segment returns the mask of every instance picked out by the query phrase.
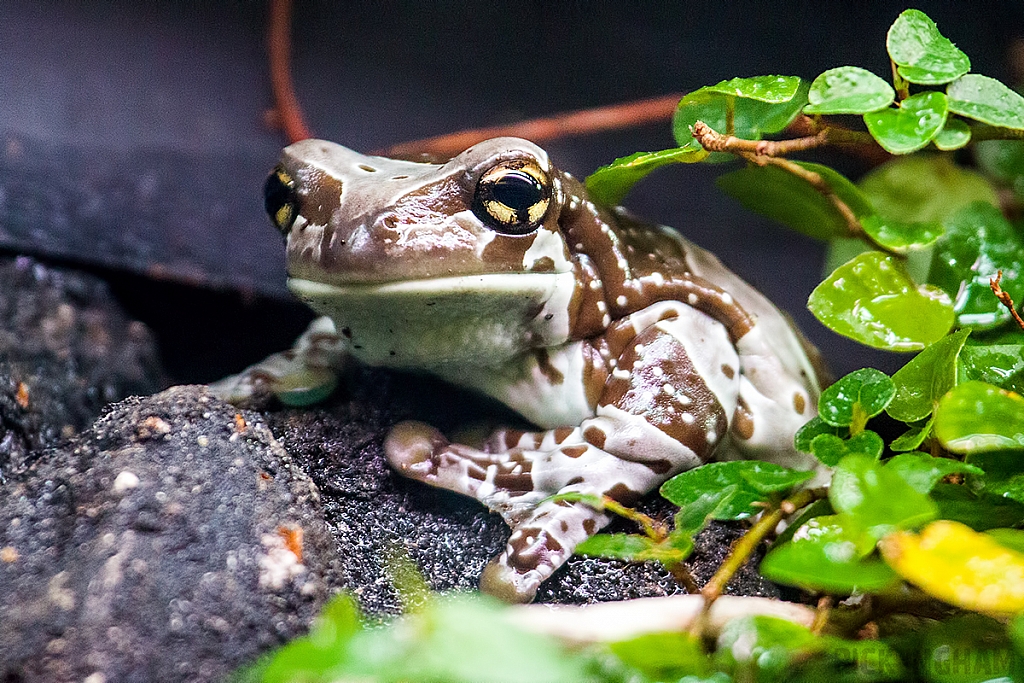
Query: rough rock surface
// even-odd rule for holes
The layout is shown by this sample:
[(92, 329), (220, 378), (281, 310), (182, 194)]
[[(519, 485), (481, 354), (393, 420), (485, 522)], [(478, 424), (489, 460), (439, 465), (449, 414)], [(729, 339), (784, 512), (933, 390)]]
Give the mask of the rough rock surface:
[(118, 404), (66, 447), (49, 450), (0, 490), (0, 681), (214, 681), (273, 646), (303, 633), (332, 590), (331, 577), (339, 576), (336, 547), (325, 525), (317, 488), (252, 413), (239, 413), (195, 387), (177, 387), (151, 397), (130, 399)]
[(87, 427), (107, 404), (134, 394), (150, 394), (164, 385), (153, 340), (145, 326), (126, 317), (99, 278), (73, 270), (49, 267), (27, 257), (0, 258), (0, 484), (14, 471), (24, 467), (28, 456)]

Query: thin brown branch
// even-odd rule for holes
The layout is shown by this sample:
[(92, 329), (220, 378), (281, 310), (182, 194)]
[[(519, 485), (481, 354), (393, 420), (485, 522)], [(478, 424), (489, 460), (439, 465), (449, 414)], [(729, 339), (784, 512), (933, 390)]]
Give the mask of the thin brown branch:
[(748, 140), (739, 138), (733, 135), (721, 135), (699, 120), (694, 126), (694, 137), (709, 151), (735, 153), (749, 153), (759, 156), (777, 157), (821, 146), (828, 142), (830, 129), (825, 128), (816, 134), (808, 136), (777, 141), (765, 140)]
[(271, 84), (275, 106), (276, 121), (284, 131), (289, 141), (294, 142), (312, 137), (312, 133), (305, 122), (295, 92), (291, 74), (291, 24), (292, 4), (291, 0), (270, 0), (268, 21), (267, 44)]
[[(775, 166), (806, 181), (835, 207), (845, 222), (850, 236), (865, 240), (875, 248), (890, 253), (894, 252), (875, 241), (865, 230), (850, 206), (836, 194), (831, 186), (823, 179), (821, 175), (785, 158), (749, 151), (758, 147), (762, 141), (741, 140), (732, 136), (723, 136), (701, 121), (696, 121), (693, 127), (693, 136), (708, 151), (724, 151), (741, 157), (759, 166)], [(810, 142), (799, 142), (807, 149), (816, 145)], [(827, 129), (820, 132), (827, 138), (830, 134)], [(781, 141), (773, 144), (779, 145), (789, 141)]]
[(525, 138), (537, 142), (541, 142), (571, 136), (625, 128), (670, 119), (683, 94), (673, 94), (621, 104), (582, 110), (529, 120), (510, 125), (463, 130), (453, 133), (394, 145), (375, 153), (387, 156), (409, 157), (421, 154), (435, 156), (450, 157), (481, 141), (495, 137), (509, 136)]
[(1010, 294), (1001, 289), (1000, 283), (1002, 276), (1002, 270), (998, 270), (995, 277), (990, 279), (990, 287), (993, 293), (1003, 306), (1007, 308), (1020, 329), (1024, 330), (1024, 320), (1017, 311), (1016, 307)]

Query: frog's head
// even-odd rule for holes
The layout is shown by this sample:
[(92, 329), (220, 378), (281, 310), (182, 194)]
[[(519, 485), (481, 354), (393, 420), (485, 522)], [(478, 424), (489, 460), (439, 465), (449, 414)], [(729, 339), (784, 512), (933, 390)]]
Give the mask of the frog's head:
[[(568, 335), (568, 307), (574, 280), (570, 254), (558, 226), (563, 199), (561, 176), (542, 149), (524, 139), (500, 138), (479, 143), (442, 165), (366, 156), (325, 140), (306, 140), (287, 147), (263, 191), (270, 218), (286, 237), (289, 287), (316, 310), (331, 316), (362, 358), (369, 363), (414, 367), (472, 354), (487, 362), (528, 347), (561, 342)], [(400, 352), (398, 338), (422, 337), (431, 330), (460, 328), (467, 347)]]

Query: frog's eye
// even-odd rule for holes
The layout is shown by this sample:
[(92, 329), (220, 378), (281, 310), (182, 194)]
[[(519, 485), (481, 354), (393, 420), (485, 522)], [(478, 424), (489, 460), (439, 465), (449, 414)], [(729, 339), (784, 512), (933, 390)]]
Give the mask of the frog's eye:
[(282, 166), (278, 166), (266, 180), (263, 191), (265, 203), (265, 209), (276, 227), (283, 233), (287, 233), (294, 221), (298, 210), (298, 200), (294, 180)]
[(536, 229), (546, 213), (550, 203), (550, 181), (542, 169), (535, 164), (517, 161), (498, 164), (484, 173), (477, 183), (472, 206), (473, 213), (486, 225), (497, 232), (516, 235), (526, 234)]

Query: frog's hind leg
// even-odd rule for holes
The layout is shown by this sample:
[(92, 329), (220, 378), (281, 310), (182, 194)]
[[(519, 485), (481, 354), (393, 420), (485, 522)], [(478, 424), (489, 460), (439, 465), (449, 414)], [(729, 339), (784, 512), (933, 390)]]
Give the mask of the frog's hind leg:
[(392, 465), (405, 475), (423, 482), (474, 497), (505, 518), (512, 530), (505, 551), (489, 563), (481, 579), (482, 590), (510, 602), (527, 602), (533, 599), (540, 584), (569, 558), (577, 545), (611, 521), (607, 514), (581, 503), (548, 500), (555, 492), (594, 492), (582, 474), (602, 482), (621, 479), (620, 461), (595, 446), (582, 442), (578, 427), (531, 433), (498, 430), (484, 448), (503, 446), (509, 441), (519, 444), (493, 453), (449, 442), (434, 428), (419, 422), (404, 422), (396, 426), (386, 439), (385, 450)]
[(336, 333), (333, 321), (325, 316), (313, 321), (289, 350), (273, 354), (235, 375), (227, 377), (209, 385), (209, 390), (221, 399), (233, 403), (242, 403), (263, 392), (274, 393), (284, 404), (301, 406), (316, 403), (326, 398), (335, 388), (338, 376), (343, 370), (347, 356), (344, 340)]

